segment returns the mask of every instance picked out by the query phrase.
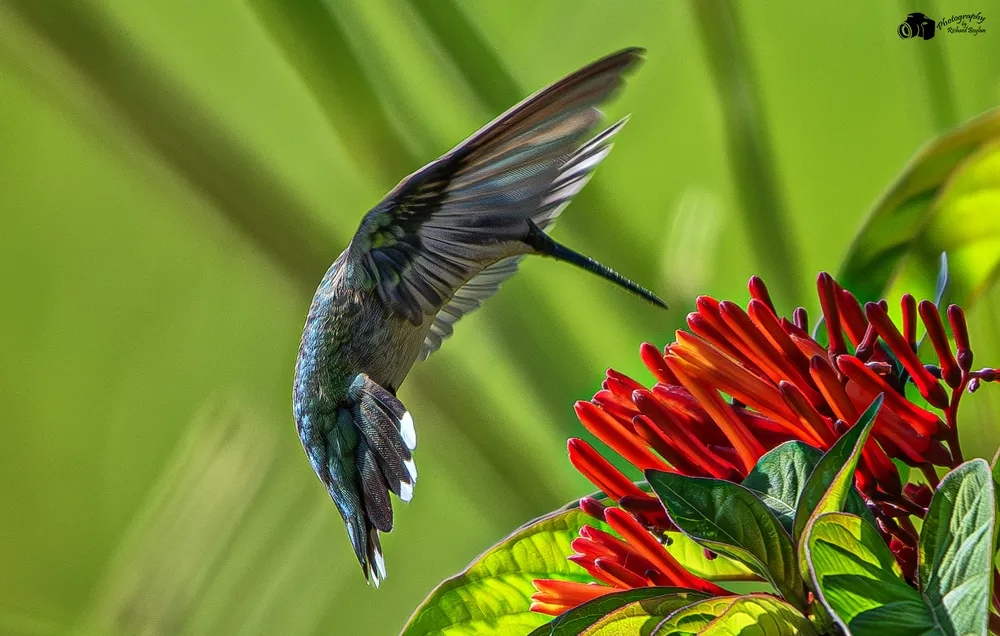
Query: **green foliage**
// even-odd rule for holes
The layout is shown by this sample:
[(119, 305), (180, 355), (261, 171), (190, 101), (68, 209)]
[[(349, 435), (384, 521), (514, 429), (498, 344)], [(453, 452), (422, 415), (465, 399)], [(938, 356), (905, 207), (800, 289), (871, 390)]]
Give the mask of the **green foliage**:
[(700, 545), (683, 533), (673, 531), (665, 533), (670, 540), (670, 545), (665, 546), (667, 551), (687, 570), (697, 576), (714, 581), (752, 581), (759, 580), (757, 576), (743, 564), (725, 557), (710, 559), (706, 558), (704, 550)]
[(809, 527), (804, 546), (811, 586), (841, 626), (855, 633), (881, 633), (893, 636), (926, 632), (934, 626), (934, 620), (919, 592), (904, 581), (896, 561), (875, 529), (858, 517), (846, 513), (828, 512), (817, 517)]
[(704, 547), (742, 562), (769, 582), (794, 605), (804, 609), (805, 596), (795, 562), (795, 549), (790, 537), (773, 513), (747, 488), (725, 480), (689, 477), (677, 474), (650, 470), (647, 474), (647, 480), (664, 505), (670, 517), (680, 530)]
[[(575, 636), (594, 625), (605, 616), (626, 606), (639, 602), (646, 602), (642, 607), (649, 608), (651, 603), (655, 603), (659, 609), (655, 611), (646, 608), (648, 615), (654, 615), (666, 607), (668, 603), (687, 598), (691, 600), (683, 601), (684, 605), (700, 598), (707, 598), (708, 595), (678, 588), (654, 587), (645, 587), (609, 594), (582, 604), (562, 614), (547, 624), (535, 629), (529, 636)], [(662, 598), (669, 595), (671, 600), (661, 604)]]
[(990, 591), (995, 551), (994, 546), (997, 523), (995, 488), (988, 464), (983, 459), (974, 459), (963, 464), (948, 474), (941, 482), (933, 498), (921, 531), (919, 547), (919, 578), (923, 595), (944, 634), (983, 633), (986, 629), (990, 603)]
[(854, 473), (864, 445), (867, 439), (883, 400), (881, 394), (873, 402), (854, 425), (835, 443), (819, 462), (808, 479), (797, 504), (793, 527), (793, 538), (800, 541), (807, 523), (820, 514), (842, 509), (853, 484)]
[(997, 274), (1000, 256), (997, 234), (998, 216), (992, 212), (1000, 202), (1000, 182), (997, 178), (1000, 151), (1000, 111), (991, 111), (973, 119), (930, 144), (915, 157), (878, 203), (851, 247), (838, 278), (844, 287), (853, 291), (862, 301), (873, 300), (888, 294), (890, 284), (920, 297), (933, 298), (939, 255), (946, 250), (949, 254), (955, 302), (963, 302), (984, 291)]
[(544, 622), (544, 617), (529, 611), (532, 579), (547, 578), (586, 582), (591, 579), (581, 568), (565, 559), (572, 553), (570, 543), (585, 524), (593, 525), (605, 530), (610, 529), (577, 510), (568, 510), (549, 515), (527, 525), (477, 558), (465, 571), (445, 581), (435, 589), (414, 613), (402, 632), (403, 636), (417, 636), (429, 634), (476, 634), (486, 632), (500, 633), (530, 630)]
[[(532, 636), (550, 636), (650, 634), (669, 636), (692, 634), (826, 634), (835, 625), (856, 636), (889, 636), (920, 633), (954, 636), (986, 632), (997, 537), (997, 491), (989, 464), (977, 458), (959, 466), (942, 479), (928, 509), (919, 540), (919, 572), (915, 580), (908, 580), (871, 519), (840, 510), (864, 505), (852, 484), (856, 466), (882, 403), (880, 395), (826, 454), (801, 443), (787, 443), (762, 456), (743, 484), (647, 469), (647, 482), (685, 538), (702, 547), (740, 563), (769, 582), (781, 598), (762, 594), (716, 597), (670, 588), (641, 587), (601, 597), (572, 609), (532, 632)], [(471, 615), (482, 615), (484, 606), (498, 607), (497, 581), (525, 569), (549, 565), (541, 555), (564, 553), (569, 531), (563, 517), (570, 509), (532, 524), (484, 555), (463, 574), (443, 584), (418, 611), (406, 633), (465, 633)], [(521, 626), (529, 586), (522, 597), (500, 610), (499, 626)], [(500, 569), (486, 565), (490, 559), (504, 558), (530, 537), (532, 556)], [(807, 606), (802, 580), (815, 592), (817, 604)], [(460, 601), (446, 598), (461, 587)], [(566, 564), (559, 564), (558, 579), (566, 575)], [(792, 531), (801, 526), (800, 539), (793, 542)], [(549, 530), (552, 523), (559, 523), (558, 533)], [(582, 526), (581, 518), (569, 525)]]
[(715, 636), (735, 636), (752, 634), (762, 636), (815, 636), (816, 632), (808, 619), (792, 606), (774, 597), (762, 594), (752, 594), (738, 597), (720, 597), (694, 604), (677, 611), (656, 627), (653, 636), (687, 636), (692, 635)]
[(658, 624), (669, 616), (694, 602), (708, 596), (690, 591), (666, 595), (633, 602), (613, 610), (597, 620), (592, 626), (578, 633), (582, 636), (623, 636), (648, 633)]
[(806, 559), (809, 565), (809, 575), (821, 601), (842, 627), (859, 636), (921, 633), (954, 636), (985, 633), (988, 621), (997, 511), (992, 475), (985, 460), (975, 459), (959, 466), (944, 478), (934, 496), (922, 529), (919, 544), (919, 592), (903, 580), (895, 560), (876, 531), (858, 517), (844, 513), (825, 513), (811, 523), (806, 540)]
[[(809, 477), (823, 456), (822, 451), (801, 441), (795, 440), (784, 443), (773, 449), (760, 458), (754, 468), (742, 483), (760, 498), (761, 502), (773, 512), (789, 535), (793, 533), (793, 523), (798, 502)], [(874, 519), (857, 490), (852, 487), (845, 504), (845, 510), (854, 514), (865, 517), (874, 525)]]

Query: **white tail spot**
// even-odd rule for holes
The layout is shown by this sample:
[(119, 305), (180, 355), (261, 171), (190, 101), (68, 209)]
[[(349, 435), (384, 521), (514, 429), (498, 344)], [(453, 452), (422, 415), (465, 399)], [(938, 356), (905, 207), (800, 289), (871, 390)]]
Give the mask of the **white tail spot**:
[(376, 588), (378, 588), (381, 581), (386, 578), (386, 572), (383, 554), (380, 549), (376, 549), (373, 554), (374, 565), (375, 569), (373, 573), (373, 578)]
[(409, 483), (405, 482), (400, 482), (400, 493), (399, 497), (403, 502), (408, 502), (412, 499), (413, 491), (413, 485)]
[(417, 477), (417, 470), (413, 459), (409, 459), (404, 461), (404, 465), (411, 478), (412, 482), (416, 483)]
[(410, 451), (414, 450), (416, 446), (416, 435), (412, 417), (409, 412), (405, 412), (400, 421), (400, 434), (405, 444)]

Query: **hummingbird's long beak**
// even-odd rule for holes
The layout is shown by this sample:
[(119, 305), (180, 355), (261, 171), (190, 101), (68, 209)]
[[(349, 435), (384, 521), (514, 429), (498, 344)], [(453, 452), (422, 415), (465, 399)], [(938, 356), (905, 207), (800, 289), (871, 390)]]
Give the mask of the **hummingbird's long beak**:
[(529, 233), (524, 241), (541, 255), (548, 256), (570, 263), (610, 281), (660, 307), (668, 309), (667, 304), (655, 294), (597, 261), (589, 257), (579, 253), (559, 243), (554, 240), (529, 219)]

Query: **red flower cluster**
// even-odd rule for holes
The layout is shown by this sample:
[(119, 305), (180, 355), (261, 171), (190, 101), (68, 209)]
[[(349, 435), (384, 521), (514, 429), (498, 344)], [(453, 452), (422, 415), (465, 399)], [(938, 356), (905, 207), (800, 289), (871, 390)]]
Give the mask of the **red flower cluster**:
[[(642, 344), (641, 357), (658, 382), (651, 389), (612, 369), (591, 402), (578, 402), (575, 410), (585, 428), (640, 470), (649, 468), (741, 482), (765, 452), (788, 440), (801, 440), (822, 450), (829, 449), (879, 394), (886, 396), (873, 429), (874, 442), (866, 445), (855, 479), (888, 545), (909, 577), (915, 576), (917, 535), (910, 516), (924, 517), (932, 493), (927, 485), (903, 484), (892, 457), (921, 470), (932, 487), (937, 485), (935, 466), (952, 468), (962, 462), (955, 419), (962, 394), (1000, 377), (1000, 371), (988, 368), (975, 371), (964, 312), (954, 304), (945, 311), (957, 348), (953, 353), (938, 306), (927, 300), (918, 303), (908, 294), (901, 299), (902, 331), (889, 319), (887, 301), (863, 304), (826, 273), (819, 274), (817, 284), (827, 345), (810, 336), (806, 311), (799, 307), (790, 320), (777, 314), (762, 279), (749, 280), (750, 301), (746, 310), (734, 303), (701, 296), (686, 321), (690, 332), (680, 331), (662, 353), (653, 344)], [(569, 558), (586, 569), (599, 583), (587, 584), (537, 580), (532, 609), (553, 615), (602, 594), (647, 585), (671, 585), (720, 593), (721, 588), (688, 573), (654, 537), (674, 528), (658, 500), (640, 489), (584, 440), (570, 439), (568, 445), (571, 464), (622, 508), (606, 507), (592, 499), (581, 500), (584, 511), (612, 526), (621, 539), (587, 526), (572, 546), (579, 553)], [(917, 358), (917, 321), (922, 322), (940, 365), (925, 365)], [(930, 407), (940, 410), (943, 417), (906, 397), (906, 385), (912, 384)]]

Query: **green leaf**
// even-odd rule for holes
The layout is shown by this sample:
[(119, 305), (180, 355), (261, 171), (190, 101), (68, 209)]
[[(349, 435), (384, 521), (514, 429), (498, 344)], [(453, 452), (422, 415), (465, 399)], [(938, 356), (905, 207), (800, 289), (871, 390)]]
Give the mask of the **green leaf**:
[(797, 504), (794, 522), (794, 538), (800, 542), (807, 522), (822, 513), (843, 509), (847, 496), (851, 489), (856, 466), (877, 414), (882, 404), (883, 398), (879, 395), (851, 428), (834, 444), (818, 463), (807, 481)]
[(656, 625), (674, 612), (695, 602), (708, 598), (707, 594), (691, 591), (676, 593), (632, 602), (612, 611), (585, 630), (578, 632), (580, 636), (626, 636), (634, 634), (648, 633)]
[(692, 600), (708, 596), (705, 594), (680, 588), (660, 587), (645, 587), (609, 594), (587, 602), (563, 613), (547, 624), (536, 629), (528, 636), (575, 636), (615, 610), (638, 601), (645, 601), (673, 594), (686, 594)]
[[(716, 582), (725, 581), (760, 581), (759, 577), (741, 563), (725, 557), (707, 558), (702, 547), (680, 532), (670, 531), (665, 533), (670, 540), (664, 547), (685, 569), (699, 577)], [(602, 491), (596, 491), (588, 496), (610, 505), (614, 505)], [(653, 495), (652, 488), (644, 480), (635, 483), (643, 491)], [(566, 504), (560, 511), (579, 508), (579, 499)]]
[(818, 516), (809, 523), (802, 545), (803, 557), (807, 564), (806, 571), (821, 603), (844, 630), (856, 636), (871, 634), (882, 636), (921, 634), (931, 632), (935, 627), (934, 617), (918, 592), (904, 581), (895, 559), (876, 530), (859, 517), (842, 512), (828, 512)]
[(993, 546), (996, 528), (996, 505), (993, 478), (986, 460), (974, 459), (963, 464), (949, 473), (941, 482), (933, 498), (921, 530), (919, 550), (919, 577), (923, 594), (943, 632), (947, 634), (986, 633), (990, 602), (989, 593), (993, 567)]
[(670, 531), (666, 533), (671, 540), (671, 544), (665, 548), (685, 569), (699, 577), (716, 582), (725, 581), (756, 581), (760, 578), (744, 565), (738, 561), (722, 556), (710, 560), (704, 556), (704, 548), (683, 533)]
[(919, 152), (875, 207), (850, 249), (838, 278), (841, 284), (855, 293), (862, 302), (885, 296), (890, 285), (912, 292), (918, 297), (930, 297), (935, 284), (939, 256), (943, 251), (949, 254), (951, 284), (956, 302), (964, 302), (984, 289), (1000, 269), (1000, 216), (991, 213), (1000, 201), (1000, 145), (1000, 110), (992, 110), (949, 132)]
[(574, 552), (569, 545), (584, 525), (591, 525), (610, 532), (609, 527), (578, 510), (566, 510), (548, 515), (524, 527), (480, 556), (463, 572), (441, 583), (417, 609), (402, 632), (402, 636), (415, 636), (427, 634), (471, 634), (508, 632), (525, 633), (545, 623), (547, 617), (530, 611), (530, 597), (535, 591), (531, 583), (535, 578), (548, 578), (592, 583), (593, 578), (581, 568), (565, 559)]
[(810, 522), (804, 542), (804, 555), (813, 586), (822, 602), (841, 626), (858, 636), (924, 633), (951, 636), (986, 633), (989, 610), (989, 592), (993, 566), (996, 507), (994, 483), (988, 464), (983, 459), (974, 459), (956, 468), (943, 479), (933, 499), (921, 531), (919, 577), (922, 584), (920, 593), (903, 581), (896, 561), (875, 529), (855, 516), (844, 513), (825, 513)]
[(687, 636), (695, 634), (709, 636), (738, 636), (742, 635), (767, 636), (815, 636), (816, 632), (810, 621), (791, 605), (775, 597), (764, 594), (752, 594), (744, 596), (719, 597), (699, 602), (678, 610), (657, 626), (652, 636)]
[[(946, 251), (940, 254), (938, 272), (935, 284), (934, 303), (939, 307), (943, 307), (949, 302), (950, 292), (950, 278), (948, 266), (948, 259)], [(927, 337), (925, 332), (924, 337)]]
[(800, 607), (805, 607), (805, 596), (795, 562), (795, 548), (790, 537), (770, 510), (749, 490), (742, 485), (722, 480), (687, 476), (647, 469), (645, 476), (665, 507), (670, 517), (682, 532), (699, 544), (722, 555), (738, 560), (763, 577), (791, 602)]
[[(773, 512), (788, 533), (792, 535), (795, 511), (802, 491), (809, 477), (823, 456), (822, 451), (801, 441), (796, 440), (784, 443), (763, 455), (742, 484), (755, 493), (765, 506)], [(858, 492), (852, 487), (845, 505), (846, 511), (867, 518), (874, 526), (874, 519)]]

